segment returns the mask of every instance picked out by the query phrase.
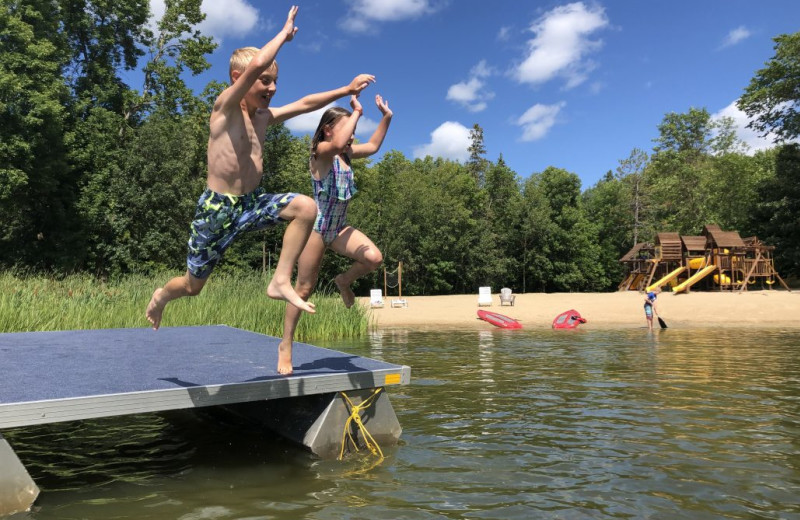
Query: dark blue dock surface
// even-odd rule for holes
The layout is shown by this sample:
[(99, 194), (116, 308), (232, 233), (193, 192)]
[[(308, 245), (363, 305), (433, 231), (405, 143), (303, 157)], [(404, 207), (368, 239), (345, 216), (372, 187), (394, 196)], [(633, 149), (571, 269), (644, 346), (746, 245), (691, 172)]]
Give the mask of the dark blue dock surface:
[(278, 338), (224, 326), (163, 328), (157, 331), (143, 328), (14, 333), (0, 334), (0, 429), (53, 422), (289, 397), (410, 383), (410, 368), (296, 342), (293, 352), (294, 373), (286, 377), (276, 373)]

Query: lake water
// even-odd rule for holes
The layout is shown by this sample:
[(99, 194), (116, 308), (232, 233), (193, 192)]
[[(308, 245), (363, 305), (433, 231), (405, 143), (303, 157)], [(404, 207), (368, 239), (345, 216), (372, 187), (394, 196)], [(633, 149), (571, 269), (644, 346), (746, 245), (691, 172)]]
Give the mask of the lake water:
[(800, 519), (800, 331), (731, 329), (683, 330), (590, 330), (573, 331), (525, 330), (418, 331), (394, 330), (379, 332), (360, 342), (317, 344), (412, 367), (412, 384), (387, 390), (404, 431), (399, 445), (385, 450), (386, 459), (374, 468), (372, 456), (354, 456), (342, 462), (319, 460), (303, 450), (251, 426), (216, 420), (189, 412), (134, 416), (42, 426), (4, 433), (43, 491), (33, 510), (9, 518), (20, 519), (440, 519), (608, 519), (633, 518), (664, 519)]

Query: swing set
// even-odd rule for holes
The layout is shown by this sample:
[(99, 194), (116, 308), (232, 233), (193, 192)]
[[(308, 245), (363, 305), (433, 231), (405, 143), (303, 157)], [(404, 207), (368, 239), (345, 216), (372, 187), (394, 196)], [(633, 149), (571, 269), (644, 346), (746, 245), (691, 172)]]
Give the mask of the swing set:
[(402, 269), (403, 263), (401, 260), (398, 264), (397, 268), (391, 271), (387, 271), (385, 264), (384, 267), (384, 294), (388, 295), (388, 289), (398, 289), (398, 297), (391, 300), (391, 307), (408, 307), (408, 301), (402, 297)]

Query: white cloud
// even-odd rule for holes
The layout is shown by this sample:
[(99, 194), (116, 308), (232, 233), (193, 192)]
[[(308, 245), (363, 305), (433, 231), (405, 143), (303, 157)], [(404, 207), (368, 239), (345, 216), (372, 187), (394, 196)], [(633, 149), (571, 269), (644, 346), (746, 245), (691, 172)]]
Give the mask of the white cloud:
[(479, 77), (489, 77), (492, 73), (492, 69), (486, 62), (486, 60), (482, 60), (472, 68), (470, 72), (471, 75)]
[(414, 158), (423, 158), (427, 156), (438, 157), (454, 160), (462, 162), (466, 162), (469, 156), (468, 149), (471, 143), (470, 134), (470, 129), (456, 122), (447, 121), (434, 130), (431, 134), (431, 143), (413, 148), (413, 154)]
[(582, 1), (555, 8), (534, 21), (530, 29), (536, 36), (528, 42), (528, 54), (512, 73), (519, 82), (534, 84), (544, 83), (556, 77), (565, 77), (567, 88), (571, 88), (583, 82), (594, 65), (586, 56), (591, 52), (597, 50), (603, 43), (599, 40), (590, 40), (589, 36), (610, 24), (602, 7), (598, 6), (587, 7)]
[(770, 133), (765, 137), (760, 137), (758, 133), (746, 127), (750, 120), (747, 115), (736, 107), (736, 100), (723, 109), (711, 115), (711, 118), (715, 120), (723, 117), (728, 117), (733, 120), (737, 137), (745, 143), (749, 147), (749, 151), (753, 152), (774, 147), (775, 134)]
[(499, 29), (497, 36), (497, 39), (501, 41), (508, 41), (510, 37), (511, 32), (511, 28), (507, 26), (504, 26)]
[(472, 112), (479, 112), (487, 108), (486, 100), (494, 98), (494, 93), (485, 90), (486, 83), (481, 79), (487, 77), (492, 73), (490, 68), (483, 59), (470, 72), (471, 78), (464, 82), (460, 82), (450, 86), (447, 94), (446, 99), (457, 102), (465, 107)]
[(517, 119), (516, 124), (522, 127), (523, 133), (519, 140), (524, 141), (534, 141), (543, 138), (556, 122), (557, 115), (566, 104), (564, 101), (556, 104), (550, 105), (537, 104), (528, 109), (524, 114)]
[[(245, 0), (227, 0), (223, 2), (216, 0), (204, 0), (201, 6), (202, 12), (206, 14), (206, 19), (196, 27), (203, 35), (210, 36), (219, 41), (228, 36), (241, 36), (247, 34), (259, 25), (259, 11)], [(165, 11), (165, 0), (150, 0), (151, 11), (155, 20), (161, 19)]]
[(313, 134), (317, 127), (324, 111), (335, 105), (331, 104), (318, 110), (300, 115), (287, 120), (284, 124), (290, 131), (296, 134)]
[(720, 48), (724, 48), (729, 47), (735, 45), (745, 39), (749, 37), (751, 33), (745, 26), (741, 26), (737, 28), (730, 31), (723, 41)]
[[(286, 121), (284, 124), (293, 133), (298, 135), (307, 134), (313, 135), (319, 123), (323, 113), (329, 108), (336, 105), (332, 103), (322, 108), (315, 111), (299, 115)], [(356, 131), (356, 136), (361, 140), (368, 139), (377, 127), (378, 122), (368, 117), (360, 117)], [(350, 110), (349, 105), (346, 109)]]
[(373, 29), (373, 24), (377, 22), (390, 22), (416, 18), (436, 10), (431, 4), (431, 0), (346, 0), (350, 7), (348, 14), (339, 25), (342, 29), (357, 32), (367, 32)]
[(455, 101), (469, 108), (471, 111), (478, 112), (486, 108), (486, 102), (476, 102), (478, 98), (478, 92), (483, 88), (484, 84), (480, 79), (473, 77), (469, 81), (457, 83), (449, 87), (447, 95), (447, 100)]

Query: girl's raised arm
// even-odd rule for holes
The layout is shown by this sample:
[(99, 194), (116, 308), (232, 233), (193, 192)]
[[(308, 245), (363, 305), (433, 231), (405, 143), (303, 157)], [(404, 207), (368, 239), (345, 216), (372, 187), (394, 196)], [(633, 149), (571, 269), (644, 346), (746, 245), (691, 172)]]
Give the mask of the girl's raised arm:
[(366, 143), (353, 144), (351, 158), (361, 158), (366, 157), (375, 153), (379, 150), (384, 140), (390, 124), (393, 114), (388, 104), (388, 100), (383, 99), (380, 95), (376, 95), (375, 100), (377, 106), (383, 116), (379, 122), (378, 126), (370, 138)]

